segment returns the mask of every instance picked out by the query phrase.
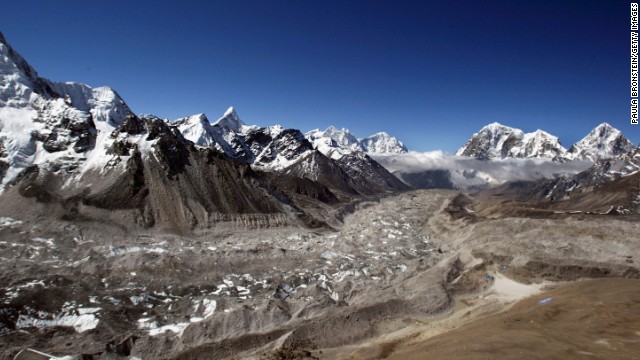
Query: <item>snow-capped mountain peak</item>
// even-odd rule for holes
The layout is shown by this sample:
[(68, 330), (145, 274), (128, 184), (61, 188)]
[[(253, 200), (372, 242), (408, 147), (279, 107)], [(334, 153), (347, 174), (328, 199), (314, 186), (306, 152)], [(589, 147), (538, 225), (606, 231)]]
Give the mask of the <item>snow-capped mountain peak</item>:
[(493, 122), (483, 127), (480, 131), (485, 130), (496, 131), (502, 129), (515, 129), (508, 126), (502, 124), (498, 122)]
[(594, 161), (605, 158), (611, 158), (626, 154), (634, 148), (634, 145), (623, 135), (621, 131), (617, 129), (605, 122), (599, 125), (591, 131), (588, 135), (572, 146), (569, 151), (571, 158), (578, 159), (584, 159)]
[(363, 139), (359, 139), (359, 143), (360, 143), (365, 152), (373, 154), (406, 153), (408, 151), (404, 144), (400, 141), (385, 132), (379, 132)]
[(520, 158), (550, 158), (556, 160), (563, 160), (566, 154), (566, 150), (560, 143), (558, 138), (546, 132), (539, 129), (531, 133), (525, 133), (519, 129), (507, 126), (494, 122), (484, 127), (477, 133), (472, 136), (463, 147), (459, 149), (456, 155), (461, 156), (471, 156), (480, 159), (499, 159), (511, 157)]
[(494, 122), (484, 127), (470, 138), (465, 145), (455, 153), (459, 156), (468, 156), (475, 157), (479, 159), (488, 159), (509, 157), (514, 147), (521, 147), (524, 134), (522, 130), (503, 125), (497, 122)]
[(7, 43), (5, 38), (0, 35), (0, 146), (4, 149), (0, 157), (0, 179), (3, 187), (25, 169), (32, 165), (77, 173), (81, 176), (86, 169), (103, 166), (111, 157), (105, 153), (107, 145), (113, 142), (110, 136), (114, 129), (126, 119), (135, 116), (115, 91), (108, 87), (92, 88), (86, 85), (77, 83), (53, 83), (46, 79), (39, 77), (36, 71)]
[(108, 86), (92, 88), (86, 84), (70, 82), (64, 83), (53, 83), (52, 88), (59, 94), (65, 97), (65, 101), (71, 106), (82, 111), (86, 111), (91, 113), (95, 121), (108, 123), (114, 127), (118, 125), (128, 116), (133, 115), (133, 113), (120, 96), (115, 90)]
[(332, 126), (323, 131), (318, 129), (311, 130), (305, 134), (305, 138), (311, 143), (313, 147), (326, 156), (335, 160), (339, 160), (345, 155), (358, 150), (357, 139), (351, 135), (348, 131), (342, 131)]
[(222, 131), (212, 125), (207, 117), (204, 113), (197, 114), (175, 120), (172, 124), (177, 127), (182, 134), (184, 138), (200, 146), (214, 148), (231, 156), (236, 156), (235, 152), (224, 137)]
[(342, 148), (354, 150), (358, 148), (359, 144), (358, 140), (349, 130), (344, 128), (338, 129), (333, 126), (329, 126), (325, 131), (318, 135), (324, 137), (329, 138), (335, 142), (337, 146)]
[(403, 153), (408, 151), (403, 143), (399, 141), (395, 138), (384, 132), (380, 132), (371, 136), (360, 139), (356, 138), (348, 129), (338, 129), (333, 126), (329, 126), (326, 130), (322, 131), (317, 129), (311, 131), (306, 134), (306, 138), (312, 143), (314, 147), (327, 156), (335, 159), (339, 159), (348, 154), (365, 153), (379, 154), (392, 153)]
[(581, 160), (596, 161), (600, 159), (607, 159), (617, 157), (625, 154), (632, 150), (634, 146), (619, 130), (606, 123), (600, 124), (585, 137), (567, 151), (560, 143), (559, 138), (540, 129), (526, 135), (522, 130), (513, 128), (494, 122), (484, 127), (470, 138), (465, 145), (455, 153), (459, 156), (471, 156), (479, 159), (508, 158), (549, 158), (560, 161), (569, 160)]
[(559, 160), (563, 159), (566, 154), (566, 149), (561, 144), (559, 138), (539, 129), (531, 133), (525, 133), (522, 139), (522, 147), (516, 151), (514, 151), (512, 155), (516, 157), (523, 157), (527, 158), (536, 157), (541, 157)]
[(1, 32), (0, 35), (0, 106), (24, 107), (28, 106), (38, 99), (38, 95), (45, 98), (57, 97), (57, 94), (51, 88), (50, 82), (39, 77), (37, 73), (7, 42)]
[(222, 117), (217, 120), (214, 124), (222, 128), (225, 132), (232, 131), (236, 133), (241, 133), (243, 128), (247, 125), (242, 121), (233, 107), (229, 107)]

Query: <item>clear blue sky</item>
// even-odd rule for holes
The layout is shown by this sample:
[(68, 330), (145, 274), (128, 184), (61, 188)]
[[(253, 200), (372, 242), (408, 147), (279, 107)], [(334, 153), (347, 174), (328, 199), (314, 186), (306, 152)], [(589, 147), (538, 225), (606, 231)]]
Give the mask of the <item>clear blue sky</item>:
[(452, 152), (483, 125), (494, 121), (531, 131), (541, 128), (558, 136), (567, 148), (604, 120), (622, 130), (636, 145), (640, 139), (640, 127), (629, 125), (629, 1), (349, 1), (267, 1), (74, 1), (27, 0), (2, 3), (0, 29), (10, 42), (43, 76), (56, 81), (78, 81), (94, 86), (109, 85), (116, 89), (136, 113), (150, 113), (171, 119), (204, 111), (213, 121), (232, 105), (247, 123), (263, 125), (280, 124), (306, 131), (331, 125), (348, 128), (359, 137), (384, 130), (404, 141), (409, 148), (420, 151), (438, 149)]

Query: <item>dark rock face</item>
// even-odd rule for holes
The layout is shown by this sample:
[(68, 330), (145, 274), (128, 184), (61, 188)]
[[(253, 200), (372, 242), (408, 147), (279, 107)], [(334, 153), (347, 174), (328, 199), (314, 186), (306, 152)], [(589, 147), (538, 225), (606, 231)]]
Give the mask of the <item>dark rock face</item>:
[(300, 131), (295, 129), (286, 129), (279, 132), (273, 136), (270, 132), (268, 128), (251, 129), (243, 138), (238, 140), (236, 144), (242, 144), (243, 148), (238, 150), (243, 153), (251, 153), (250, 159), (244, 159), (250, 161), (255, 158), (254, 164), (260, 166), (269, 166), (279, 154), (287, 160), (291, 161), (296, 159), (307, 151), (313, 150), (311, 145)]
[(6, 158), (7, 154), (5, 150), (3, 141), (0, 138), (0, 182), (1, 182), (10, 166), (9, 163), (3, 158)]
[[(408, 189), (371, 158), (346, 158), (340, 163), (317, 152), (298, 129), (245, 127), (234, 111), (228, 111), (224, 120), (212, 126), (203, 114), (174, 124), (152, 116), (140, 117), (134, 115), (116, 92), (107, 87), (95, 88), (75, 83), (52, 83), (40, 77), (23, 58), (7, 45), (8, 57), (3, 58), (24, 91), (7, 96), (32, 110), (35, 116), (30, 138), (11, 133), (4, 141), (21, 139), (20, 148), (7, 154), (4, 143), (0, 143), (0, 179), (5, 179), (12, 165), (22, 172), (2, 189), (7, 208), (17, 208), (16, 203), (26, 198), (36, 202), (32, 210), (40, 213), (36, 216), (116, 223), (123, 228), (154, 227), (183, 231), (210, 226), (216, 222), (233, 220), (254, 226), (288, 224), (322, 226), (343, 216), (341, 210), (329, 209), (329, 205), (337, 207), (349, 206), (360, 197)], [(192, 129), (200, 124), (214, 140), (197, 146), (182, 135), (180, 126)], [(6, 40), (0, 36), (0, 42), (6, 45)], [(192, 133), (199, 134), (200, 127)]]
[(451, 179), (451, 175), (449, 170), (439, 170), (428, 170), (416, 173), (402, 173), (398, 175), (408, 184), (416, 188), (423, 189), (458, 189)]
[(367, 155), (361, 156), (353, 154), (344, 156), (338, 161), (339, 166), (345, 171), (354, 187), (360, 194), (372, 194), (390, 191), (404, 191), (411, 188), (387, 171), (384, 167)]
[(60, 122), (54, 125), (49, 135), (43, 140), (43, 147), (50, 153), (66, 150), (72, 143), (74, 149), (78, 154), (93, 149), (96, 139), (96, 129), (92, 119), (90, 118), (86, 121), (78, 121), (68, 118), (63, 118)]
[(306, 178), (294, 177), (282, 174), (274, 176), (272, 183), (277, 189), (289, 194), (297, 194), (329, 204), (338, 204), (340, 201), (332, 191), (327, 187), (319, 183)]
[(359, 194), (346, 171), (335, 162), (315, 150), (308, 158), (283, 170), (282, 173), (292, 176), (302, 178), (306, 177), (336, 191), (353, 196)]
[(131, 135), (137, 135), (142, 134), (145, 130), (145, 122), (141, 119), (136, 116), (132, 115), (126, 117), (122, 123), (115, 129), (111, 136), (114, 138), (117, 137), (117, 133), (125, 133)]
[(9, 168), (10, 167), (8, 162), (5, 161), (0, 159), (0, 182), (2, 181), (6, 173)]
[(133, 155), (127, 161), (126, 171), (107, 189), (98, 193), (89, 195), (82, 200), (87, 205), (107, 209), (140, 209), (144, 207), (144, 200), (149, 194), (149, 190), (146, 185), (144, 171), (144, 164), (139, 151), (135, 150)]
[[(124, 226), (156, 227), (188, 231), (197, 227), (208, 227), (214, 221), (227, 219), (225, 213), (233, 217), (246, 215), (254, 224), (263, 221), (267, 224), (273, 219), (285, 217), (286, 208), (301, 215), (288, 221), (301, 221), (307, 225), (324, 223), (304, 211), (298, 204), (307, 205), (315, 201), (327, 204), (340, 204), (339, 200), (328, 187), (310, 179), (256, 172), (249, 165), (236, 161), (213, 149), (197, 148), (171, 126), (162, 120), (130, 117), (115, 129), (111, 137), (117, 139), (107, 152), (116, 157), (112, 162), (118, 166), (105, 168), (99, 173), (85, 175), (76, 185), (74, 191), (66, 195), (61, 194), (59, 188), (66, 178), (63, 174), (34, 166), (30, 176), (26, 171), (16, 182), (21, 195), (60, 208), (66, 218), (94, 217), (93, 213), (105, 210), (128, 214)], [(118, 139), (130, 136), (128, 132), (133, 132), (138, 138), (154, 142), (149, 153), (143, 153), (137, 144)], [(91, 188), (84, 188), (81, 184), (86, 182), (92, 184)]]

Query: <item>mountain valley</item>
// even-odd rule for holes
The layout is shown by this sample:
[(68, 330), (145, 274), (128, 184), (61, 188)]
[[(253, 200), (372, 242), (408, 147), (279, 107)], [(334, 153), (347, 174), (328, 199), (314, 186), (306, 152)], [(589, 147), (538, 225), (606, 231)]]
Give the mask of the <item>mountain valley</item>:
[[(203, 113), (172, 120), (134, 113), (114, 89), (74, 83), (56, 83), (41, 76), (0, 36), (0, 359), (369, 359), (392, 358), (495, 358), (510, 349), (535, 359), (541, 341), (551, 344), (545, 356), (627, 359), (640, 353), (637, 315), (640, 310), (634, 294), (640, 275), (640, 149), (610, 124), (603, 123), (567, 150), (555, 136), (541, 130), (530, 133), (493, 122), (476, 133), (455, 154), (411, 152), (403, 142), (383, 131), (360, 139), (345, 128), (307, 131), (276, 126), (247, 125), (232, 106), (213, 122)], [(601, 298), (622, 311), (608, 311), (593, 294), (601, 288), (619, 295)], [(579, 323), (586, 318), (603, 329), (596, 333)], [(469, 340), (469, 346), (452, 352), (451, 345)], [(511, 331), (519, 331), (512, 343), (502, 344)], [(493, 324), (484, 334), (483, 324)], [(483, 335), (492, 339), (483, 345)]]

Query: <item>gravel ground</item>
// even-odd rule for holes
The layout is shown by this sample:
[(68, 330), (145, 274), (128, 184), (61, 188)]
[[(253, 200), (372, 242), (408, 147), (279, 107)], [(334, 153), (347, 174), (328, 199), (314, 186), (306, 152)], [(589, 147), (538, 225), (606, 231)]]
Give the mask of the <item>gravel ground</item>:
[[(95, 359), (222, 358), (338, 358), (351, 356), (353, 349), (399, 337), (444, 317), (453, 320), (462, 298), (474, 299), (495, 289), (497, 276), (525, 284), (573, 280), (585, 277), (638, 277), (640, 227), (636, 223), (603, 216), (589, 221), (566, 219), (493, 218), (476, 216), (470, 202), (462, 202), (455, 191), (428, 190), (403, 193), (374, 202), (361, 202), (339, 230), (309, 230), (290, 226), (250, 229), (240, 222), (223, 222), (191, 236), (153, 232), (136, 232), (107, 224), (8, 218), (0, 217), (0, 348), (0, 357), (10, 359), (26, 347), (60, 356), (69, 355)], [(477, 314), (494, 312), (520, 297), (476, 302)]]

